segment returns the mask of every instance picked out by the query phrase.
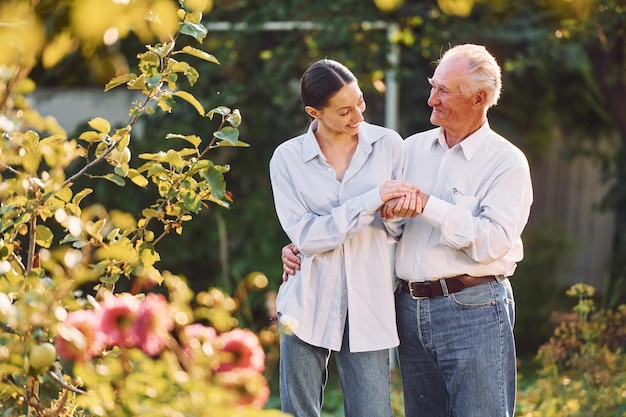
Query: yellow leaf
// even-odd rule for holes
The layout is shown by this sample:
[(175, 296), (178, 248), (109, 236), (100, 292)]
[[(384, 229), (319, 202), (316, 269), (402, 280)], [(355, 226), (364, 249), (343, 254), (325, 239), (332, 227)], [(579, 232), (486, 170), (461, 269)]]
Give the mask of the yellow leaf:
[(45, 69), (51, 68), (57, 65), (64, 57), (68, 55), (77, 48), (78, 42), (74, 39), (68, 31), (64, 31), (56, 36), (45, 48), (42, 55), (42, 63)]
[(89, 126), (98, 131), (102, 133), (106, 133), (110, 132), (111, 128), (110, 124), (106, 119), (98, 117), (92, 119), (88, 122)]
[(218, 64), (220, 64), (216, 57), (206, 52), (190, 46), (185, 46), (182, 50), (181, 52), (200, 58), (204, 60)]
[(145, 267), (151, 266), (155, 263), (160, 260), (160, 256), (159, 256), (158, 252), (155, 251), (154, 248), (148, 248), (141, 250), (141, 253), (140, 258), (143, 265)]
[(37, 225), (36, 228), (35, 238), (37, 245), (48, 249), (51, 245), (54, 237), (52, 231), (47, 227), (43, 225)]
[(114, 78), (110, 81), (106, 85), (104, 90), (105, 92), (113, 88), (126, 83), (137, 78), (137, 75), (136, 75), (132, 73), (127, 73), (129, 74), (122, 75)]
[(204, 115), (204, 109), (201, 103), (191, 94), (187, 92), (183, 91), (178, 91), (173, 94), (183, 99), (189, 103), (193, 105), (200, 115)]

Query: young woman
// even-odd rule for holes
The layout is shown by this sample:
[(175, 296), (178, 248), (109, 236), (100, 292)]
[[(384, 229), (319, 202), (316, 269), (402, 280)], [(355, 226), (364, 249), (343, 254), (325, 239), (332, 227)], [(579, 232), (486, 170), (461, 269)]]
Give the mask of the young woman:
[(344, 397), (344, 410), (347, 417), (391, 417), (389, 362), (389, 349), (398, 345), (388, 240), (378, 211), (386, 201), (403, 196), (415, 199), (418, 191), (414, 185), (394, 179), (402, 177), (403, 141), (396, 132), (364, 121), (365, 100), (355, 77), (343, 64), (324, 58), (308, 68), (301, 78), (301, 96), (305, 112), (313, 119), (306, 133), (286, 141), (277, 147), (270, 161), (270, 173), (277, 215), (284, 230), (302, 256), (300, 271), (281, 284), (277, 298), (280, 332), (280, 394), (283, 411), (298, 417), (319, 417), (328, 374), (327, 363), (333, 351)]

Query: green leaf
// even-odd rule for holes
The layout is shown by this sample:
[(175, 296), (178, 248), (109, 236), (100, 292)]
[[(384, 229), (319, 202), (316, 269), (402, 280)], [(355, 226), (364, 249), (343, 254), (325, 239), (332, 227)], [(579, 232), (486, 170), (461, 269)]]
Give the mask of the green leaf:
[(195, 135), (189, 135), (173, 134), (171, 133), (166, 136), (166, 139), (182, 139), (190, 143), (196, 148), (197, 148), (202, 141), (203, 140), (199, 137)]
[(121, 177), (126, 177), (128, 173), (129, 168), (128, 164), (119, 164), (121, 165), (117, 165), (114, 169), (114, 173)]
[(235, 128), (227, 126), (220, 130), (221, 131), (216, 131), (214, 134), (215, 137), (221, 140), (227, 141), (234, 145), (238, 142), (239, 131)]
[(180, 52), (188, 54), (197, 57), (206, 61), (211, 62), (218, 64), (220, 64), (220, 63), (216, 57), (206, 52), (190, 46), (185, 46)]
[(104, 90), (105, 92), (110, 90), (122, 84), (124, 84), (128, 82), (137, 78), (137, 75), (133, 73), (129, 73), (114, 78), (105, 85), (105, 89)]
[(35, 232), (35, 238), (36, 244), (44, 248), (50, 248), (54, 236), (51, 230), (47, 227), (43, 225), (37, 225)]
[(195, 68), (191, 67), (183, 74), (187, 77), (187, 79), (190, 84), (190, 85), (194, 85), (198, 79), (199, 78), (199, 74), (197, 70)]
[(171, 96), (167, 95), (161, 95), (159, 98), (157, 103), (159, 107), (162, 110), (167, 112), (170, 113), (175, 104), (175, 103)]
[(182, 200), (186, 209), (192, 212), (197, 214), (200, 210), (202, 206), (202, 199), (194, 192), (188, 192), (184, 194), (184, 195)]
[(212, 170), (202, 172), (202, 176), (207, 182), (211, 188), (211, 196), (216, 199), (221, 199), (225, 196), (226, 184), (223, 174), (215, 169), (210, 169)]
[(204, 108), (200, 102), (191, 94), (187, 92), (183, 91), (178, 91), (173, 94), (173, 95), (181, 98), (193, 105), (197, 111), (200, 115), (204, 115), (205, 112)]
[(157, 73), (150, 77), (146, 77), (145, 81), (148, 88), (150, 89), (154, 88), (161, 82), (162, 78), (161, 73)]
[(197, 41), (202, 42), (207, 35), (208, 31), (206, 27), (198, 23), (185, 22), (180, 23), (179, 33), (190, 36), (197, 40)]
[(100, 176), (94, 176), (94, 178), (102, 178), (112, 182), (116, 184), (116, 185), (123, 186), (125, 185), (125, 180), (121, 177), (117, 175), (113, 174), (106, 174), (108, 175)]
[(228, 116), (231, 112), (230, 108), (224, 106), (220, 106), (218, 107), (213, 109), (208, 112), (205, 116), (210, 118), (212, 121), (214, 114), (218, 114), (224, 116)]

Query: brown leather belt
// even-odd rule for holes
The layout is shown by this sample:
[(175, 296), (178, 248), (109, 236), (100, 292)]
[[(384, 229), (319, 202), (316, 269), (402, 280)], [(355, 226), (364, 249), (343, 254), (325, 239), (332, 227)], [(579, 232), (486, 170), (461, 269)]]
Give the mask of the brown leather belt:
[(452, 277), (422, 282), (414, 281), (409, 281), (398, 279), (398, 285), (402, 291), (409, 293), (414, 298), (424, 298), (435, 297), (444, 295), (443, 286), (447, 287), (447, 293), (449, 294), (458, 292), (466, 288), (485, 283), (495, 281), (496, 277), (492, 275), (490, 276), (473, 277), (468, 275), (460, 275)]

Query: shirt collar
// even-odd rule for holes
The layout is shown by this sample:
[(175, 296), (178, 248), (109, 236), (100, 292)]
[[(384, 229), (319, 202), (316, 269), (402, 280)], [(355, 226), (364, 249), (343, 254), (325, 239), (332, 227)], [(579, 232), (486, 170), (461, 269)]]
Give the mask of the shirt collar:
[[(478, 130), (467, 137), (458, 144), (467, 160), (471, 160), (481, 146), (485, 141), (491, 131), (488, 121), (486, 121)], [(433, 139), (433, 146), (438, 142), (444, 149), (448, 149), (448, 145), (445, 141), (445, 137), (442, 129), (440, 127), (437, 137)]]
[[(318, 155), (325, 160), (325, 158), (320, 148), (314, 133), (317, 128), (318, 122), (317, 120), (313, 120), (310, 124), (303, 141), (303, 161), (306, 162), (314, 158)], [(372, 125), (366, 122), (361, 122), (358, 135), (358, 147), (368, 154), (371, 152), (373, 143), (384, 136), (383, 135), (382, 131), (377, 129)]]

